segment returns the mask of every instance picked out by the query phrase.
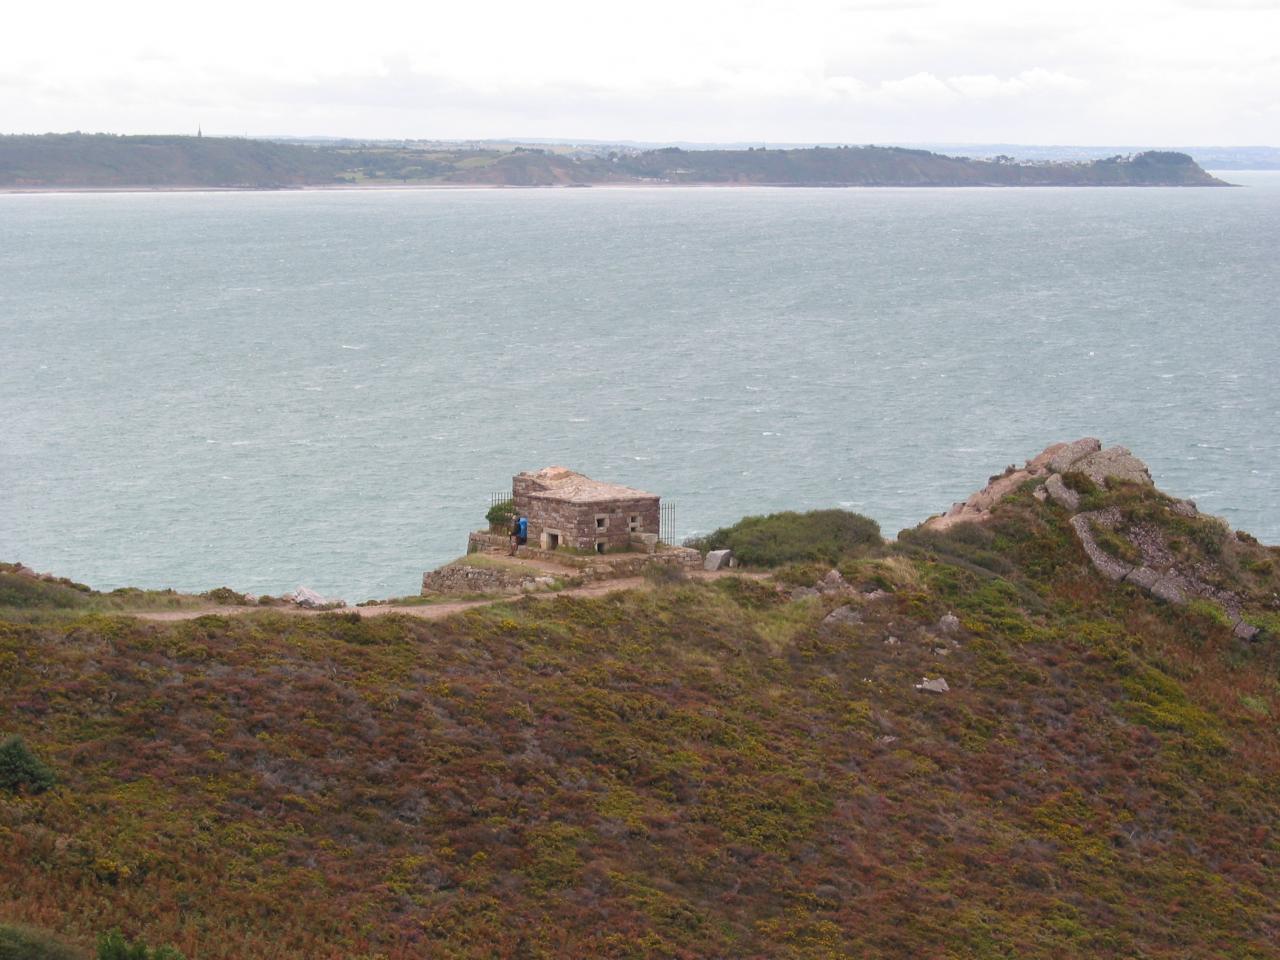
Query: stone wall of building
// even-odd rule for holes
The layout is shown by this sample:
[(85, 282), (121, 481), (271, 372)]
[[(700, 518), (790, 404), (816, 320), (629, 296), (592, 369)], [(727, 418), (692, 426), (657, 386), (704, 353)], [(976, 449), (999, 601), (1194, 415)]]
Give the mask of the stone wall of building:
[(655, 497), (611, 500), (594, 503), (584, 503), (518, 495), (515, 499), (516, 513), (529, 519), (529, 543), (545, 547), (549, 544), (543, 533), (557, 533), (561, 544), (584, 550), (595, 550), (598, 543), (603, 543), (605, 551), (630, 550), (634, 533), (658, 534), (660, 523), (659, 499)]

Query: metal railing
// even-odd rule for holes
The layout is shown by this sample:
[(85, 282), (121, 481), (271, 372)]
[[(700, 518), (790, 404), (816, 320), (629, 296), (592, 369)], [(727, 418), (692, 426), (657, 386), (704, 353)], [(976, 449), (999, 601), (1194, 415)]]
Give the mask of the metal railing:
[(675, 501), (661, 501), (660, 506), (660, 518), (659, 541), (664, 544), (671, 546), (679, 545), (676, 540), (675, 511)]
[[(490, 493), (490, 510), (503, 505), (508, 504), (513, 502), (513, 497), (509, 491), (500, 491)], [(509, 531), (505, 528), (501, 532), (505, 533)], [(509, 523), (505, 526), (509, 528)]]

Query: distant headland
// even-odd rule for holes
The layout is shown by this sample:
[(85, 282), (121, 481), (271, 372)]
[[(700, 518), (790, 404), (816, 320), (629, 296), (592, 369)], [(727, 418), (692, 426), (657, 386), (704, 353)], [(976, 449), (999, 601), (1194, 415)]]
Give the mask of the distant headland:
[(0, 136), (0, 191), (96, 190), (354, 188), (383, 186), (492, 187), (654, 186), (659, 185), (853, 187), (1061, 186), (1227, 186), (1184, 153), (1157, 150), (1084, 161), (1021, 161), (1003, 156), (978, 160), (901, 147), (859, 146), (797, 148), (601, 150), (507, 145), (342, 142), (313, 144), (196, 136), (124, 136), (76, 133)]

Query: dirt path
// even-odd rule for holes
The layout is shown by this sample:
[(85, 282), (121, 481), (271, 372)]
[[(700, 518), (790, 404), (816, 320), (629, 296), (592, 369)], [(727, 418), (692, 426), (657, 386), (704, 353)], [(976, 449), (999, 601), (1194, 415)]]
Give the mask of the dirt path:
[[(426, 619), (438, 619), (474, 608), (519, 599), (521, 594), (488, 599), (448, 601), (421, 605), (405, 605), (385, 604), (342, 608), (337, 612), (354, 613), (366, 618), (395, 613)], [(182, 621), (210, 615), (233, 616), (269, 610), (290, 615), (313, 616), (321, 612), (292, 606), (269, 607), (251, 606), (208, 606), (208, 607), (163, 611), (120, 611), (125, 615), (152, 621)], [(584, 597), (601, 596), (617, 591), (637, 589), (649, 589), (653, 586), (644, 577), (636, 576), (601, 581), (553, 592), (525, 594), (536, 599), (544, 600), (562, 596)], [(738, 576), (758, 580), (768, 575), (761, 573), (745, 573), (735, 570), (709, 572), (689, 571), (688, 578), (696, 580), (711, 580), (729, 576)]]

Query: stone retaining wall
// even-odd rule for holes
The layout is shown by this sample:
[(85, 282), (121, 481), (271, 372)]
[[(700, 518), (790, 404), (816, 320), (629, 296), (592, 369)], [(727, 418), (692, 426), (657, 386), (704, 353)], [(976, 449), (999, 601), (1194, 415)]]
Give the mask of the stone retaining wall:
[(484, 567), (475, 567), (460, 563), (454, 563), (423, 574), (422, 594), (459, 595), (530, 592), (551, 587), (556, 579), (547, 575), (535, 576), (512, 570)]
[[(572, 569), (585, 578), (600, 580), (638, 575), (648, 564), (671, 565), (692, 569), (702, 567), (702, 558), (699, 552), (690, 548), (659, 545), (653, 553), (638, 551), (631, 553), (615, 553), (600, 555), (582, 555), (559, 551), (544, 550), (532, 544), (528, 544), (518, 549), (515, 557), (549, 562)], [(467, 553), (474, 553), (492, 549), (509, 550), (509, 537), (477, 531), (469, 535)]]

